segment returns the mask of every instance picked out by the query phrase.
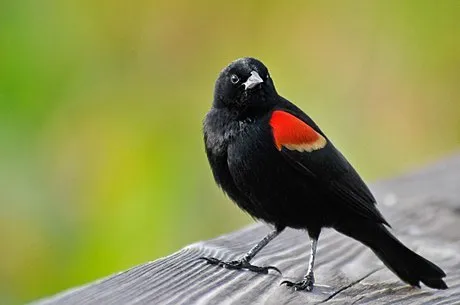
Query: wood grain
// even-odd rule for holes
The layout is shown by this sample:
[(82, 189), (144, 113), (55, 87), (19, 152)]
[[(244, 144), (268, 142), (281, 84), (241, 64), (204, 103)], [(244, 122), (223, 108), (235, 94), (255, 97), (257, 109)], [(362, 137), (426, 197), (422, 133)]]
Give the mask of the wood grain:
[(379, 202), (379, 208), (393, 227), (393, 232), (408, 246), (437, 264), (447, 272), (446, 281), (450, 289), (441, 292), (424, 287), (418, 289), (408, 287), (386, 268), (371, 251), (357, 242), (332, 230), (324, 230), (320, 238), (315, 272), (317, 284), (313, 292), (298, 292), (279, 284), (283, 279), (296, 280), (302, 277), (307, 268), (309, 248), (308, 236), (304, 231), (287, 230), (260, 252), (252, 262), (257, 265), (274, 265), (283, 272), (283, 276), (276, 274), (260, 275), (245, 271), (235, 271), (209, 265), (196, 259), (201, 256), (213, 256), (229, 260), (237, 258), (263, 237), (271, 229), (261, 223), (212, 240), (195, 243), (167, 257), (143, 264), (84, 286), (72, 289), (38, 301), (33, 304), (259, 304), (460, 304), (460, 153), (419, 171), (390, 180), (376, 183), (371, 187)]

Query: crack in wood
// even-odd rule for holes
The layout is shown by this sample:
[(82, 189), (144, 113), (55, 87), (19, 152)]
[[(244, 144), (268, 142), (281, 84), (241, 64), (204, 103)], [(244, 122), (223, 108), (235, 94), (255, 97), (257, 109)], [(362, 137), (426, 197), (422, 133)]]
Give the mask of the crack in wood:
[[(376, 272), (383, 269), (383, 267), (379, 268), (378, 268), (372, 271), (355, 281), (354, 281), (347, 285), (342, 287), (333, 293), (327, 298), (323, 300), (316, 304), (321, 304), (325, 303), (334, 298), (341, 293), (346, 290), (354, 286), (370, 276)], [(359, 299), (355, 301), (359, 301)]]

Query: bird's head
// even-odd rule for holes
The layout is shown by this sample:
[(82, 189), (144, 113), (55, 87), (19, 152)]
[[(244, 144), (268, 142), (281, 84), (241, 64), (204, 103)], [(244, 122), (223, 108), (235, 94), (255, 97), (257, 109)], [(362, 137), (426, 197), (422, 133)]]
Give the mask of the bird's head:
[(269, 74), (268, 70), (262, 62), (253, 58), (247, 57), (235, 60), (222, 70), (215, 84), (214, 99), (214, 107), (219, 108), (225, 107), (237, 111), (241, 111), (250, 108), (264, 108), (270, 104), (270, 100), (277, 95), (273, 82)]

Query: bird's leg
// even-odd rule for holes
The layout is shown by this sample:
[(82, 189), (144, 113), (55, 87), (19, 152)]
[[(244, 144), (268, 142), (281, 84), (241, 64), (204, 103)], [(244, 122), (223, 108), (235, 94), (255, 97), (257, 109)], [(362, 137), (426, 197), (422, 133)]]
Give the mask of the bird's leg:
[(311, 250), (308, 268), (307, 272), (302, 281), (298, 282), (283, 281), (281, 284), (285, 284), (290, 287), (294, 287), (295, 290), (301, 290), (312, 291), (314, 284), (315, 281), (314, 276), (314, 266), (316, 253), (317, 245), (318, 238), (311, 238)]
[(314, 288), (313, 287), (315, 281), (314, 276), (314, 266), (316, 254), (317, 246), (317, 239), (312, 239), (311, 242), (311, 251), (308, 269), (304, 279), (307, 283), (307, 285), (306, 290), (310, 291)]
[(268, 234), (258, 243), (245, 254), (241, 259), (227, 262), (218, 259), (213, 257), (200, 257), (199, 259), (204, 259), (207, 263), (224, 267), (230, 269), (246, 269), (254, 272), (267, 274), (269, 270), (275, 270), (281, 274), (280, 270), (272, 266), (262, 267), (251, 265), (250, 262), (258, 252), (262, 250), (267, 244), (282, 232), (284, 228), (277, 228)]

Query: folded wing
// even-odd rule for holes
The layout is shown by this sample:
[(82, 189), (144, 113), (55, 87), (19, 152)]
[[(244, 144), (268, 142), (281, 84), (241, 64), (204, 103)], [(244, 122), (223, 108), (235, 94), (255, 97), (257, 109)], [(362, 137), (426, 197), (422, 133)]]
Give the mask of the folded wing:
[(298, 109), (278, 109), (273, 112), (269, 122), (272, 132), (274, 145), (283, 156), (289, 164), (304, 174), (314, 178), (320, 185), (336, 198), (338, 204), (352, 212), (379, 223), (388, 224), (375, 206), (376, 201), (367, 186), (343, 155), (338, 151), (309, 117)]

